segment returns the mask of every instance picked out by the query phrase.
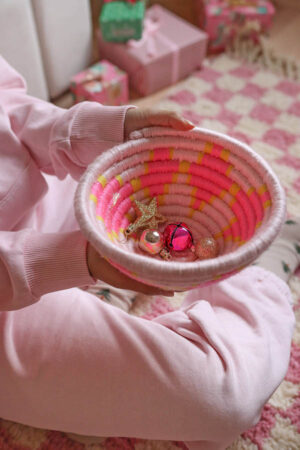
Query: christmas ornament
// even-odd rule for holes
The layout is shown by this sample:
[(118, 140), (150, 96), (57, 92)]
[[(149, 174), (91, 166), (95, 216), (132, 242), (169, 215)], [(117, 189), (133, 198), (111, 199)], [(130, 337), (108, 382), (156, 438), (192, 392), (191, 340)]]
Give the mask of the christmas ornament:
[(166, 221), (166, 218), (157, 212), (157, 199), (155, 196), (148, 205), (136, 200), (134, 207), (136, 211), (137, 217), (134, 223), (130, 224), (125, 231), (125, 236), (127, 237), (137, 230), (137, 229), (146, 227), (150, 229), (157, 229), (158, 223)]
[(215, 239), (211, 237), (204, 237), (199, 240), (198, 241), (195, 246), (195, 253), (199, 259), (203, 260), (204, 259), (208, 259), (216, 257), (218, 254), (218, 245)]
[(147, 229), (145, 230), (144, 230), (140, 238), (139, 245), (140, 248), (145, 251), (149, 253), (154, 255), (160, 253), (163, 247), (164, 242), (163, 241), (163, 236), (158, 230), (152, 229)]
[(164, 240), (166, 247), (170, 250), (176, 251), (178, 252), (186, 250), (191, 248), (193, 244), (193, 237), (186, 224), (182, 222), (178, 223), (174, 223), (170, 224), (165, 228), (163, 236), (164, 236)]

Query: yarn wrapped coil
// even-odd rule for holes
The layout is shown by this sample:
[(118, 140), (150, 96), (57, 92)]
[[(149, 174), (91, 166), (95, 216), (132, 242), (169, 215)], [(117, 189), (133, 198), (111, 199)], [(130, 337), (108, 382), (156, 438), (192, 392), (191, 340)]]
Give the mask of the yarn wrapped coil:
[[(229, 277), (250, 264), (269, 246), (278, 234), (285, 219), (285, 195), (278, 179), (265, 160), (244, 143), (220, 133), (200, 128), (185, 132), (158, 127), (152, 127), (132, 134), (132, 139), (103, 153), (89, 166), (79, 182), (75, 197), (75, 213), (80, 227), (87, 240), (114, 266), (130, 277), (147, 284), (169, 290), (184, 291)], [(158, 201), (158, 210), (171, 222), (182, 221), (188, 224), (195, 240), (204, 236), (211, 236), (217, 240), (220, 251), (216, 258), (206, 260), (184, 261), (172, 260), (167, 262), (158, 257), (146, 255), (139, 249), (136, 235), (126, 240), (123, 232), (134, 219), (133, 200), (148, 201), (155, 196)]]

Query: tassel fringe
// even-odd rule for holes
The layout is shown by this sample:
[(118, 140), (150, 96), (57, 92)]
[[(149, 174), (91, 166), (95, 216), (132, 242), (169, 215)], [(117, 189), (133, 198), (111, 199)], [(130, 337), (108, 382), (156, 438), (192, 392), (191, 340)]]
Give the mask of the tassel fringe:
[(226, 51), (228, 55), (234, 58), (243, 60), (249, 63), (256, 64), (262, 68), (268, 69), (279, 75), (281, 75), (291, 80), (300, 81), (300, 64), (287, 56), (278, 55), (273, 49), (266, 45), (265, 39), (262, 36), (256, 44), (253, 40), (237, 37), (231, 45), (227, 47)]

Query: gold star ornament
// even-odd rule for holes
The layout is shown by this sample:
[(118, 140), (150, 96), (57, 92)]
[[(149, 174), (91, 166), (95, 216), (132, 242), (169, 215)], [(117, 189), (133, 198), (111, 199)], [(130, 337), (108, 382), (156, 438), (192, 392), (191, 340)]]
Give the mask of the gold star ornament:
[(157, 229), (159, 223), (164, 222), (167, 220), (165, 217), (158, 213), (157, 208), (157, 199), (155, 196), (148, 205), (139, 201), (135, 200), (135, 204), (134, 206), (137, 216), (136, 220), (131, 224), (128, 227), (125, 231), (125, 236), (127, 237), (129, 236), (138, 229), (141, 228)]

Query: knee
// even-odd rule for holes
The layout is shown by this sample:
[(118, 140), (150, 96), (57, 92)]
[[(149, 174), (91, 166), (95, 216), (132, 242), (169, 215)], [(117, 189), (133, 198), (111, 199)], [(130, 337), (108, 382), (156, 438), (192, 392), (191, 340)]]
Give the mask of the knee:
[(208, 440), (224, 442), (233, 442), (243, 432), (255, 425), (258, 421), (263, 403), (259, 398), (248, 395), (243, 395), (240, 389), (234, 389), (227, 386), (225, 381), (223, 385), (216, 383), (215, 385), (211, 384), (201, 388), (189, 393), (188, 410), (186, 413), (193, 422), (194, 432), (199, 440)]
[(227, 396), (224, 400), (220, 399), (220, 406), (213, 418), (216, 419), (214, 422), (218, 430), (218, 435), (221, 434), (223, 439), (231, 442), (235, 440), (239, 435), (255, 425), (259, 421), (260, 415), (260, 407), (253, 407), (244, 399)]

